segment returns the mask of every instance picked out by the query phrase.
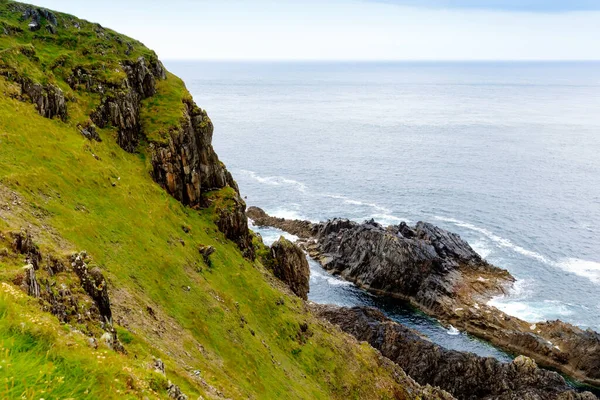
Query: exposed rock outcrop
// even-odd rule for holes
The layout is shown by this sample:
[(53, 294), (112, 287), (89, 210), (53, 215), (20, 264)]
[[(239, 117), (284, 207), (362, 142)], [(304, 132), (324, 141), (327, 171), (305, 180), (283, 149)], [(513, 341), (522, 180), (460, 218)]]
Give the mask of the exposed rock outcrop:
[(117, 141), (120, 147), (129, 152), (134, 152), (140, 140), (141, 128), (139, 116), (140, 99), (138, 95), (130, 90), (126, 92), (119, 92), (113, 95), (109, 95), (103, 98), (101, 104), (90, 116), (93, 122), (100, 128), (104, 128), (110, 125), (116, 127), (118, 131)]
[(122, 65), (127, 77), (119, 90), (105, 90), (100, 82), (95, 79), (92, 74), (79, 67), (74, 70), (70, 78), (70, 85), (74, 87), (83, 83), (87, 86), (97, 88), (97, 91), (106, 93), (97, 109), (91, 115), (92, 121), (101, 128), (111, 125), (118, 129), (118, 143), (125, 151), (134, 152), (142, 136), (140, 120), (140, 101), (156, 94), (156, 79), (165, 79), (166, 75), (162, 64), (157, 60), (149, 63), (143, 56), (134, 61), (124, 61)]
[(86, 261), (87, 255), (84, 251), (78, 254), (74, 254), (71, 258), (73, 269), (80, 279), (82, 286), (87, 293), (95, 302), (99, 310), (101, 316), (110, 324), (112, 324), (112, 313), (111, 309), (107, 283), (102, 273), (98, 267), (88, 268)]
[(88, 123), (78, 125), (78, 128), (82, 135), (85, 137), (89, 140), (94, 140), (98, 142), (102, 142), (102, 140), (99, 135), (94, 125), (88, 122)]
[(40, 286), (37, 280), (34, 266), (31, 264), (27, 264), (24, 268), (25, 275), (23, 283), (24, 288), (30, 296), (37, 298), (41, 297), (40, 296)]
[(490, 275), (494, 277), (486, 291), (501, 293), (504, 285), (513, 281), (508, 272), (494, 267), (485, 262), (470, 246), (457, 235), (443, 230), (427, 223), (419, 222), (414, 229), (402, 224), (385, 229), (380, 225), (371, 220), (362, 224), (347, 220), (334, 219), (318, 226), (316, 235), (317, 243), (310, 248), (313, 253), (318, 254), (324, 268), (364, 287), (377, 292), (413, 300), (422, 307), (435, 312), (444, 312), (450, 305), (457, 292), (467, 284), (464, 271), (476, 272), (486, 276)]
[(314, 229), (316, 225), (309, 221), (291, 220), (269, 216), (265, 211), (257, 207), (252, 206), (248, 208), (246, 213), (248, 217), (252, 219), (257, 226), (269, 226), (277, 228), (304, 239), (308, 238), (314, 235), (315, 233)]
[(51, 118), (58, 117), (63, 120), (67, 120), (67, 107), (64, 95), (61, 89), (51, 84), (44, 85), (30, 81), (29, 79), (22, 79), (21, 82), (23, 93), (27, 95), (35, 106), (39, 114), (47, 118)]
[[(414, 228), (403, 224), (385, 228), (373, 221), (360, 224), (347, 220), (336, 219), (312, 226), (315, 234), (302, 242), (309, 254), (321, 262), (324, 268), (374, 293), (405, 299), (424, 311), (446, 323), (484, 339), (509, 352), (532, 357), (539, 365), (557, 369), (578, 380), (596, 386), (600, 386), (600, 334), (590, 330), (585, 331), (560, 321), (532, 324), (506, 314), (492, 306), (486, 304), (491, 297), (504, 293), (515, 280), (509, 273), (486, 262), (459, 236), (427, 223), (419, 222)], [(285, 224), (279, 223), (279, 227), (290, 225), (289, 221)]]
[(216, 224), (220, 231), (223, 232), (228, 239), (236, 243), (246, 258), (254, 259), (255, 255), (254, 247), (252, 243), (252, 237), (248, 225), (248, 221), (245, 213), (246, 207), (245, 203), (236, 191), (232, 196), (215, 207), (216, 219)]
[(186, 205), (193, 207), (198, 207), (202, 205), (201, 193), (229, 186), (238, 191), (238, 187), (231, 175), (220, 161), (212, 146), (213, 125), (205, 111), (196, 106), (190, 99), (185, 102), (186, 108), (179, 130), (171, 133), (168, 144), (163, 145), (153, 144), (152, 160), (154, 180), (158, 183), (174, 197)]
[(309, 279), (310, 271), (308, 262), (304, 253), (298, 246), (283, 237), (282, 237), (271, 246), (271, 252), (273, 259), (273, 271), (274, 275), (288, 285), (293, 292), (302, 299), (307, 300), (307, 295), (309, 291)]
[(534, 361), (526, 357), (519, 356), (511, 363), (502, 363), (495, 359), (480, 357), (475, 354), (444, 349), (425, 338), (415, 331), (389, 320), (380, 312), (375, 309), (362, 307), (346, 308), (312, 304), (311, 308), (318, 315), (328, 320), (359, 340), (368, 342), (385, 356), (395, 362), (410, 376), (422, 385), (438, 386), (461, 400), (492, 399), (501, 400), (519, 400), (523, 399), (540, 400), (571, 399), (584, 400), (595, 400), (596, 396), (590, 393), (578, 393), (572, 390), (559, 374), (538, 368)]

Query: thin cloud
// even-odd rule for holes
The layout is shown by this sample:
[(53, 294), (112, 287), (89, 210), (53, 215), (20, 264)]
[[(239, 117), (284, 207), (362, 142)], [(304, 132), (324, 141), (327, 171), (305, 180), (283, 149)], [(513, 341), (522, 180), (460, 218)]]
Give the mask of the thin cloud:
[(502, 11), (533, 12), (546, 12), (550, 13), (576, 11), (587, 11), (600, 10), (600, 1), (596, 0), (366, 0), (364, 1), (392, 4), (403, 6), (426, 8), (465, 9), (494, 10)]

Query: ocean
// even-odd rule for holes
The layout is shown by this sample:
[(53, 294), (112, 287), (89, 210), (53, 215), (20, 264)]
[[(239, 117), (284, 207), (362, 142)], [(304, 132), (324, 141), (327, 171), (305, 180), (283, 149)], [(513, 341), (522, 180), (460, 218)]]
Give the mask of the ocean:
[[(358, 221), (372, 218), (383, 224), (414, 223), (422, 219), (459, 234), (488, 261), (511, 272), (518, 279), (512, 294), (492, 300), (492, 304), (512, 315), (532, 322), (559, 319), (600, 332), (600, 63), (527, 63), (523, 62), (471, 63), (364, 63), (286, 62), (268, 63), (166, 62), (167, 68), (184, 79), (196, 102), (207, 110), (215, 126), (214, 148), (236, 179), (247, 202), (277, 216), (317, 221), (340, 216)], [(403, 304), (376, 298), (328, 274), (313, 262), (311, 266), (311, 301), (344, 305), (364, 304), (378, 306), (396, 319), (423, 331), (446, 346), (501, 358), (509, 357), (485, 344), (443, 326)], [(281, 232), (260, 229), (266, 240), (274, 240)]]

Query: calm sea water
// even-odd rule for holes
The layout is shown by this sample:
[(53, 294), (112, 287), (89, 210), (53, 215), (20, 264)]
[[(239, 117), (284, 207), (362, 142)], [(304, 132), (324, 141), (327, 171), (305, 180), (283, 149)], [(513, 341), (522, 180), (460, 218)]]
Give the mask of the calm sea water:
[[(185, 80), (197, 103), (208, 111), (215, 125), (214, 147), (234, 175), (249, 205), (256, 205), (277, 216), (318, 220), (342, 216), (360, 221), (371, 217), (384, 224), (425, 220), (460, 234), (487, 260), (510, 271), (519, 280), (512, 295), (492, 300), (495, 306), (529, 321), (560, 319), (600, 332), (600, 63), (209, 63), (169, 62), (166, 66)], [(483, 354), (496, 351), (461, 335), (451, 340), (446, 330), (412, 309), (373, 297), (326, 274), (318, 265), (312, 265), (311, 300), (349, 305), (368, 304), (379, 306), (399, 319), (427, 331), (449, 347), (468, 348)]]

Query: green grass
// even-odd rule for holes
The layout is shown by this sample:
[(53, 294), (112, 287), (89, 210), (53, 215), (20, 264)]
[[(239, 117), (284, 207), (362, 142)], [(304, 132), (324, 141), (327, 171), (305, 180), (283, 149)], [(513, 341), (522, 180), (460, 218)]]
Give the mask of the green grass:
[(185, 106), (182, 99), (187, 98), (191, 98), (182, 80), (169, 72), (166, 80), (157, 82), (157, 94), (143, 101), (141, 112), (142, 127), (147, 137), (150, 142), (167, 143), (171, 132), (179, 128), (180, 123), (183, 116)]
[[(160, 357), (167, 364), (167, 376), (193, 399), (200, 395), (210, 398), (217, 390), (232, 398), (276, 399), (375, 398), (409, 398), (397, 384), (389, 367), (383, 365), (369, 345), (361, 345), (310, 315), (301, 299), (281, 292), (281, 286), (259, 262), (244, 260), (238, 248), (218, 231), (214, 221), (218, 207), (227, 207), (231, 188), (210, 195), (217, 200), (210, 209), (197, 211), (184, 207), (150, 179), (147, 148), (133, 155), (116, 145), (114, 129), (100, 129), (102, 143), (87, 141), (76, 128), (100, 102), (100, 96), (80, 88), (71, 89), (66, 82), (72, 68), (83, 66), (103, 81), (117, 83), (124, 77), (118, 61), (143, 56), (154, 57), (154, 53), (135, 41), (107, 30), (104, 39), (98, 38), (95, 25), (60, 13), (60, 20), (80, 23), (81, 29), (61, 29), (55, 37), (44, 30), (29, 33), (25, 22), (9, 11), (9, 3), (0, 0), (0, 22), (22, 28), (24, 33), (0, 37), (0, 69), (12, 68), (35, 81), (56, 83), (66, 92), (70, 118), (65, 122), (40, 118), (32, 104), (13, 98), (18, 88), (9, 80), (0, 76), (0, 205), (10, 201), (7, 193), (16, 191), (21, 201), (8, 212), (0, 212), (0, 235), (29, 226), (43, 252), (63, 257), (85, 249), (108, 278), (117, 330), (129, 354), (123, 356), (102, 348), (95, 350), (87, 345), (87, 339), (40, 310), (37, 302), (10, 294), (0, 295), (0, 355), (11, 367), (0, 369), (0, 390), (18, 398), (114, 398), (150, 396), (166, 397), (165, 378), (151, 371), (152, 357)], [(171, 130), (177, 128), (184, 110), (182, 100), (191, 98), (180, 79), (170, 74), (167, 80), (158, 83), (158, 94), (142, 103), (142, 124), (149, 141), (164, 142)], [(9, 243), (0, 239), (0, 279), (8, 292), (24, 264), (21, 259), (1, 255)], [(202, 244), (216, 247), (209, 267), (205, 266), (197, 249)], [(300, 333), (301, 323), (309, 323), (309, 334)], [(126, 56), (127, 42), (134, 43), (134, 51)], [(99, 49), (105, 54), (99, 57), (88, 49)]]
[(0, 344), (0, 392), (3, 398), (12, 399), (36, 399), (101, 398), (110, 399), (133, 398), (142, 393), (153, 394), (149, 388), (139, 384), (133, 369), (123, 366), (122, 356), (104, 348), (99, 350), (94, 354), (86, 348), (86, 339), (83, 335), (60, 326), (54, 318), (37, 310), (36, 304), (19, 292), (5, 284), (0, 284)]

